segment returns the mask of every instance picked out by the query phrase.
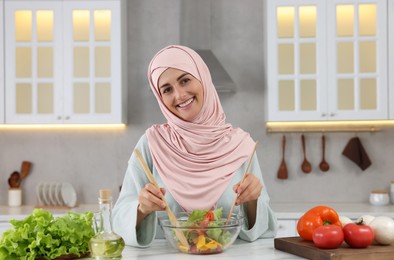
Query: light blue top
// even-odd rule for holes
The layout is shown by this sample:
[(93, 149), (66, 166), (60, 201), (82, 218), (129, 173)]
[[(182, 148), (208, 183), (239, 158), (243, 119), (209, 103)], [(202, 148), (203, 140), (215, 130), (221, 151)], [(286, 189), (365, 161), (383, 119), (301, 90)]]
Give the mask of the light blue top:
[[(138, 229), (136, 229), (137, 218), (138, 196), (140, 191), (149, 181), (144, 172), (137, 158), (133, 153), (128, 163), (128, 167), (124, 179), (121, 192), (113, 210), (113, 227), (115, 232), (124, 238), (126, 245), (141, 247), (148, 247), (152, 242), (154, 238), (164, 238), (163, 233), (161, 229), (158, 225), (157, 217), (167, 212), (163, 211), (152, 213), (145, 218)], [(263, 190), (257, 202), (257, 213), (255, 225), (250, 229), (248, 228), (247, 217), (242, 228), (238, 238), (248, 241), (253, 241), (259, 238), (270, 238), (274, 237), (277, 231), (277, 220), (269, 205), (269, 197), (263, 182), (261, 171), (256, 154), (254, 155), (249, 171), (256, 175), (263, 185)], [(159, 186), (167, 189), (165, 197), (173, 212), (179, 212), (183, 210), (174, 199), (162, 181), (153, 163), (146, 135), (143, 135), (140, 139), (136, 146), (145, 160), (154, 176)], [(235, 195), (232, 187), (240, 181), (246, 169), (248, 162), (245, 162), (235, 174), (228, 187), (218, 201), (217, 207), (223, 207), (223, 212), (230, 211)], [(236, 206), (233, 213), (237, 213), (241, 209), (246, 217), (246, 209), (242, 206)]]

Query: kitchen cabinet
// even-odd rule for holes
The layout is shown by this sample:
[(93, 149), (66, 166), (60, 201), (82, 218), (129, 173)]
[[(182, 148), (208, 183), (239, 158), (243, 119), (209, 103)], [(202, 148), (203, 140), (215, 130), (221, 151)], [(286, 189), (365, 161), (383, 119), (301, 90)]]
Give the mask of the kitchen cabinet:
[(5, 55), (6, 65), (5, 72), (7, 76), (5, 83), (6, 101), (5, 123), (10, 124), (74, 124), (109, 123), (124, 123), (126, 118), (126, 47), (125, 43), (126, 35), (126, 4), (126, 0), (80, 1), (33, 1), (5, 0)]
[[(4, 124), (4, 81), (5, 83), (4, 74), (4, 27), (0, 25), (0, 124)], [(0, 20), (4, 22), (4, 14), (3, 10), (4, 2), (3, 0), (0, 0)]]
[[(389, 85), (391, 88), (391, 90), (389, 94), (389, 100), (392, 102), (389, 102), (390, 110), (390, 119), (394, 119), (394, 102), (391, 100), (394, 100), (394, 89), (393, 91), (394, 85), (394, 52), (393, 47), (390, 48), (392, 49), (389, 49), (389, 61), (388, 65), (389, 69)], [(388, 20), (389, 18), (389, 39), (388, 43), (389, 42), (388, 46), (392, 46), (394, 46), (394, 15), (389, 15)], [(390, 14), (394, 14), (394, 1), (388, 1), (388, 13)]]
[(301, 1), (279, 0), (269, 0), (267, 7), (267, 73), (268, 93), (267, 97), (268, 111), (268, 121), (308, 121), (389, 119), (388, 98), (389, 93), (387, 63), (388, 47), (387, 28), (388, 24), (387, 11), (387, 0), (350, 0), (345, 2), (337, 0), (309, 0)]

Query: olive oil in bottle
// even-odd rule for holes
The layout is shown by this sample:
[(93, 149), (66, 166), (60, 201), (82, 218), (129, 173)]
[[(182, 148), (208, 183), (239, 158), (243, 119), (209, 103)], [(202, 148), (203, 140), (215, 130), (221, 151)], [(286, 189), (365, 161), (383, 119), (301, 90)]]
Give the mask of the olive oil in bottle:
[(100, 193), (99, 202), (100, 210), (98, 216), (94, 222), (96, 224), (95, 229), (96, 233), (94, 237), (90, 240), (89, 244), (89, 248), (91, 253), (91, 258), (99, 260), (116, 259), (120, 259), (122, 256), (122, 252), (125, 246), (123, 238), (115, 233), (112, 229), (112, 198), (110, 190), (100, 190), (99, 193)]

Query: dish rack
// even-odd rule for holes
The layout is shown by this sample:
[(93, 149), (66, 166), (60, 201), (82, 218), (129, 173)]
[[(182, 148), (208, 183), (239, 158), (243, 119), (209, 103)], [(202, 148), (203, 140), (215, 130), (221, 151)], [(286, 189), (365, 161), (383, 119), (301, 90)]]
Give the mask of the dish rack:
[(36, 202), (36, 207), (43, 208), (72, 208), (77, 206), (77, 194), (74, 188), (71, 184), (66, 182), (62, 183), (56, 182), (42, 182), (37, 185), (36, 190), (35, 198)]

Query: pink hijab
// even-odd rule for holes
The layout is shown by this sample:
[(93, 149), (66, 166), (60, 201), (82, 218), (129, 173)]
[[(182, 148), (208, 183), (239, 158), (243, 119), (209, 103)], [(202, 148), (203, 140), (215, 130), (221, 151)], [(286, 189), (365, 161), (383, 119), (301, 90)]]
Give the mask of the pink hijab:
[[(249, 157), (254, 147), (254, 143), (249, 134), (238, 128), (233, 128), (231, 124), (225, 123), (225, 116), (208, 68), (202, 59), (194, 50), (183, 46), (171, 45), (159, 51), (153, 58), (149, 65), (148, 76), (152, 90), (156, 97), (162, 112), (167, 120), (167, 123), (154, 125), (146, 131), (152, 157), (159, 174), (168, 190), (183, 209), (189, 212), (195, 209), (211, 209), (215, 207), (218, 200), (228, 186), (235, 172)], [(201, 82), (204, 89), (204, 103), (200, 112), (192, 122), (185, 121), (172, 114), (162, 102), (157, 85), (159, 77), (169, 67), (190, 73)]]

